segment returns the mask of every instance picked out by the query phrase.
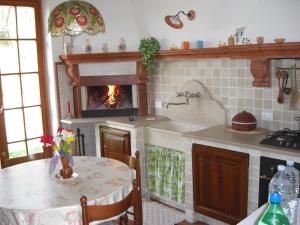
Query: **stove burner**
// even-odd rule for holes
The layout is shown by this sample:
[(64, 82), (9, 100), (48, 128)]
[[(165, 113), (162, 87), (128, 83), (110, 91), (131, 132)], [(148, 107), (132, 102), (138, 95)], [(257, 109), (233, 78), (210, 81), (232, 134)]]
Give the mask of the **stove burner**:
[(287, 128), (285, 128), (285, 129), (273, 132), (273, 134), (272, 135), (268, 135), (259, 143), (262, 144), (270, 145), (274, 146), (283, 147), (300, 150), (300, 130), (291, 130)]

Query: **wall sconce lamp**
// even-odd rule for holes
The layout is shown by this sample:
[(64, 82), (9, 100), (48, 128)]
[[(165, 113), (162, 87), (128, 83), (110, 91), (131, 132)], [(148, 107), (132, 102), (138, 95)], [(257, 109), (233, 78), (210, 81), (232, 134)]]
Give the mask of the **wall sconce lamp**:
[(189, 20), (193, 20), (195, 17), (195, 11), (193, 10), (189, 10), (188, 13), (183, 12), (185, 11), (180, 11), (175, 15), (173, 16), (169, 15), (165, 17), (165, 22), (171, 27), (175, 29), (179, 29), (183, 28), (183, 23), (180, 19), (179, 16), (181, 13), (185, 15)]

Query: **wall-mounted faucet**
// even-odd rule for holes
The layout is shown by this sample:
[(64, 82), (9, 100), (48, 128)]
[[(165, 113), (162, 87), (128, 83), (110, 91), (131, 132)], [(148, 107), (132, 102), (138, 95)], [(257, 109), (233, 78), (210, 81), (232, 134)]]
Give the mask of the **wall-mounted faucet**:
[(189, 105), (189, 98), (193, 98), (195, 97), (199, 98), (201, 96), (200, 92), (192, 93), (188, 92), (190, 91), (186, 91), (184, 92), (178, 92), (176, 93), (176, 97), (184, 97), (186, 98), (186, 102), (176, 103), (167, 103), (166, 108), (170, 107), (168, 106), (171, 105)]

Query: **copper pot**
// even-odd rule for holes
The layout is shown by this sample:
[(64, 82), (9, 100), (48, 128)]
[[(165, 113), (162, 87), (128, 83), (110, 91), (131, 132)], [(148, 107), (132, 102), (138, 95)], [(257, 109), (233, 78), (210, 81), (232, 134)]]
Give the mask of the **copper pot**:
[(235, 115), (232, 119), (232, 129), (239, 131), (250, 131), (255, 130), (257, 125), (257, 121), (254, 115), (248, 112), (244, 111)]

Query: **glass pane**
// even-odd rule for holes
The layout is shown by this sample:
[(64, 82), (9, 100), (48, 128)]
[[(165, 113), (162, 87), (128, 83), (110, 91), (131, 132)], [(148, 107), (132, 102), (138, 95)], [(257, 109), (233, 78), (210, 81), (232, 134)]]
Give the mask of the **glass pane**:
[(5, 125), (7, 138), (7, 142), (11, 142), (23, 140), (25, 139), (25, 135), (23, 121), (23, 114), (21, 109), (16, 109), (12, 110), (6, 110), (4, 111), (5, 121)]
[(0, 6), (0, 22), (1, 20), (0, 27), (0, 39), (15, 39), (16, 37), (16, 23), (15, 8), (12, 6)]
[(20, 60), (21, 72), (36, 72), (38, 71), (37, 56), (37, 50), (36, 41), (19, 41)]
[(25, 142), (17, 142), (19, 143), (8, 144), (9, 159), (10, 158), (15, 158), (25, 156), (27, 155), (26, 151), (26, 147)]
[[(16, 41), (12, 41), (0, 40), (0, 66), (1, 74), (10, 73), (18, 73), (19, 71), (18, 54), (17, 43)], [(1, 21), (0, 23), (1, 25)]]
[(4, 76), (1, 76), (2, 89), (3, 97), (3, 105), (5, 109), (13, 108), (22, 107), (21, 94), (20, 84), (20, 80), (18, 75), (8, 75)]
[(19, 38), (28, 38), (35, 39), (36, 37), (35, 17), (35, 15), (34, 8), (30, 7), (17, 7), (18, 33)]
[(37, 106), (39, 107), (34, 107), (26, 108), (24, 109), (25, 117), (25, 124), (27, 137), (28, 139), (31, 138), (39, 137), (43, 135), (42, 117), (41, 114), (41, 107)]
[(39, 153), (43, 152), (43, 143), (40, 142), (40, 138), (36, 139), (30, 140), (27, 142), (28, 149), (28, 153), (29, 155), (37, 153)]
[(25, 106), (40, 105), (40, 96), (39, 79), (38, 74), (24, 74), (26, 75), (21, 75), (22, 82), (23, 98), (23, 105)]

